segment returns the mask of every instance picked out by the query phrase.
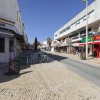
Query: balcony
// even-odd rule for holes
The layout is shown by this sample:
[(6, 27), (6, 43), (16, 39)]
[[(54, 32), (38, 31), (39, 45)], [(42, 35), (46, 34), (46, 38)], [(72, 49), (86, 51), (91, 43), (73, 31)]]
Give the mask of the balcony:
[(77, 39), (72, 39), (72, 42), (82, 41), (80, 40), (83, 38), (75, 38)]

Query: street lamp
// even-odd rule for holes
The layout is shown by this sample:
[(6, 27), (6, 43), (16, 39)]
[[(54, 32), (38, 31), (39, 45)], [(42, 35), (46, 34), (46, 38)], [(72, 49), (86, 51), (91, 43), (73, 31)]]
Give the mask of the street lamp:
[(88, 0), (81, 0), (86, 3), (86, 59), (88, 59)]

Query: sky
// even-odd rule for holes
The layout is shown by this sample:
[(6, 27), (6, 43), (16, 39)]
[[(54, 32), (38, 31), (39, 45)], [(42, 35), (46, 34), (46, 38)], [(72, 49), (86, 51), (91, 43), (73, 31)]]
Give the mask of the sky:
[[(80, 0), (18, 0), (19, 5), (23, 21), (24, 21), (25, 27), (25, 32), (27, 33), (28, 37), (28, 41), (29, 43), (33, 43), (36, 36), (37, 38), (40, 42), (46, 41), (47, 37), (51, 37), (53, 41), (54, 37), (54, 33), (65, 24), (73, 18), (80, 12), (85, 8), (85, 3)], [(89, 4), (93, 2), (93, 0), (88, 0), (89, 2)]]

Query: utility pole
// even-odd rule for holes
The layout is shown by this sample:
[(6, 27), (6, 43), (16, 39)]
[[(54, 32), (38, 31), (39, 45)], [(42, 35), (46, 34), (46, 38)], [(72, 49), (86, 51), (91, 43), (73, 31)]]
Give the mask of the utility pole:
[(86, 3), (86, 59), (88, 59), (88, 0), (81, 0)]

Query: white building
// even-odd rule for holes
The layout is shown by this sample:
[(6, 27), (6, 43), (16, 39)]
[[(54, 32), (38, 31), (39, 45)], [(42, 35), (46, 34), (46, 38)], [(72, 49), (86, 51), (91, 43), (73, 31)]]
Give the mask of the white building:
[[(65, 44), (66, 41), (66, 47), (68, 44), (68, 42), (72, 41), (71, 42), (73, 46), (77, 46), (78, 48), (80, 41), (81, 43), (82, 38), (85, 37), (86, 23), (86, 9), (85, 9), (82, 11), (67, 23), (57, 31), (54, 33), (54, 40), (56, 40), (60, 42), (62, 46), (64, 44)], [(100, 31), (100, 0), (95, 0), (93, 3), (88, 6), (88, 31), (89, 31), (88, 35), (90, 35), (96, 32)], [(69, 39), (70, 41), (68, 41)]]
[(26, 44), (25, 43), (27, 44), (28, 40), (27, 42), (27, 36), (24, 31), (24, 25), (21, 17), (21, 13), (19, 9), (19, 7), (17, 1), (18, 0), (0, 0), (0, 62), (4, 63), (8, 63), (10, 58), (11, 59), (12, 59), (20, 53), (22, 48), (22, 44)]
[(47, 45), (47, 41), (44, 41), (42, 44), (43, 49), (44, 48), (47, 48), (48, 44)]

